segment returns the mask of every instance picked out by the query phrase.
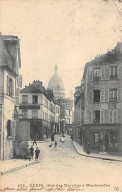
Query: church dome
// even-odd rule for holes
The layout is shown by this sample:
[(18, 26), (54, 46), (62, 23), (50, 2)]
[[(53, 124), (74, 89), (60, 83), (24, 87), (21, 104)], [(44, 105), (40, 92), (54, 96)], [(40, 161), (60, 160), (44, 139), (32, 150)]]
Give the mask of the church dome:
[(64, 86), (63, 81), (59, 75), (58, 73), (58, 69), (56, 65), (55, 67), (55, 73), (54, 74), (49, 81), (48, 86), (48, 88), (53, 89), (51, 90), (55, 89), (53, 90), (58, 89), (56, 90), (60, 89), (58, 90), (63, 89), (64, 89)]

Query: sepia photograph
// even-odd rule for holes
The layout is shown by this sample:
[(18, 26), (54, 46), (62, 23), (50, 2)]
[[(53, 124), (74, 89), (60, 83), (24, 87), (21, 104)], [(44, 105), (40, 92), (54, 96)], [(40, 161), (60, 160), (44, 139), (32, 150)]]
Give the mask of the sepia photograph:
[(122, 192), (122, 0), (0, 0), (0, 192)]

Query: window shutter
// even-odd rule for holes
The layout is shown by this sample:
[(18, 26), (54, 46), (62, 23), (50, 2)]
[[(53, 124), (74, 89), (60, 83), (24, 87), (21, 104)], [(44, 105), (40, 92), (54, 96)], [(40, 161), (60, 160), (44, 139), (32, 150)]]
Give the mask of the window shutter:
[(9, 95), (9, 77), (7, 75), (7, 95)]
[(110, 67), (106, 66), (105, 68), (106, 80), (109, 80), (110, 78)]
[(102, 67), (101, 71), (102, 71), (101, 79), (104, 80), (105, 78), (105, 67)]
[(109, 110), (104, 110), (104, 121), (105, 123), (109, 123)]
[(121, 102), (122, 90), (121, 88), (118, 88), (117, 93), (118, 91), (117, 96), (118, 103), (119, 102)]
[(113, 122), (116, 123), (118, 122), (118, 112), (119, 111), (115, 110), (113, 112)]
[(109, 115), (109, 122), (112, 123), (113, 121), (113, 112), (114, 111), (110, 110)]
[(93, 81), (93, 70), (91, 69), (89, 69), (89, 81)]
[(118, 79), (121, 79), (121, 66), (119, 66), (118, 65), (117, 70)]
[(12, 97), (14, 97), (14, 81), (12, 79)]
[(105, 90), (103, 88), (100, 92), (100, 101), (103, 102), (105, 101)]
[(104, 110), (101, 110), (100, 117), (100, 122), (103, 123), (104, 123)]
[(88, 97), (90, 103), (91, 102), (93, 101), (93, 91), (91, 89), (88, 94), (89, 94), (89, 99)]
[(104, 91), (105, 95), (105, 102), (108, 102), (109, 100), (109, 89), (105, 89), (105, 93)]

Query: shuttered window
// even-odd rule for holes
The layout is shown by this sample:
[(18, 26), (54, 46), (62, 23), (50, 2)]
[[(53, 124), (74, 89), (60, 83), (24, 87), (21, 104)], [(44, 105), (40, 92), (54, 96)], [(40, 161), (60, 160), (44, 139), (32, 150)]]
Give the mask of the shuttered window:
[(8, 75), (7, 78), (7, 95), (8, 95), (12, 97), (14, 97), (14, 82)]
[(109, 110), (104, 110), (104, 119), (105, 123), (109, 123)]
[(106, 80), (109, 80), (110, 78), (110, 67), (106, 66), (105, 68)]
[(118, 121), (118, 111), (116, 110), (110, 110), (109, 119), (110, 117), (110, 123), (117, 123)]
[(109, 90), (107, 89), (105, 89), (105, 102), (108, 102), (109, 100)]
[(102, 72), (101, 79), (104, 80), (105, 78), (105, 67), (102, 67), (102, 70), (101, 68)]
[(105, 101), (105, 90), (103, 88), (100, 92), (100, 101), (103, 102)]

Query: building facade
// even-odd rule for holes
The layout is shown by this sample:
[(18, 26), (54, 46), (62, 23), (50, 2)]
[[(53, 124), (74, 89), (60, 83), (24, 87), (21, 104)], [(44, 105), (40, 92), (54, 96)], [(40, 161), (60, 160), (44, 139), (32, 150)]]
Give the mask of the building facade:
[(122, 44), (118, 43), (116, 47), (111, 51), (103, 55), (96, 58), (92, 61), (86, 64), (83, 77), (84, 81), (84, 113), (83, 111), (84, 118), (82, 123), (84, 144), (85, 146), (89, 141), (90, 143), (91, 150), (99, 152), (107, 152), (111, 154), (116, 154), (121, 155), (122, 131), (122, 127), (121, 123), (122, 119), (122, 65)]
[(60, 107), (59, 105), (55, 103), (54, 99), (53, 92), (49, 90), (45, 90), (45, 89), (40, 81), (32, 81), (34, 82), (20, 91), (20, 99), (19, 112), (21, 116), (20, 121), (29, 121), (30, 125), (30, 139), (33, 140), (39, 140), (37, 141), (43, 140), (47, 140), (45, 139), (49, 138), (52, 133), (58, 133), (60, 130), (59, 122), (60, 118)]
[(21, 66), (20, 55), (20, 51), (19, 40), (17, 36), (5, 36), (0, 34), (0, 159), (6, 159), (13, 158), (14, 154), (14, 143), (16, 135), (16, 120), (14, 116), (17, 114), (17, 108), (19, 104), (19, 89), (20, 85), (19, 78), (19, 69)]

